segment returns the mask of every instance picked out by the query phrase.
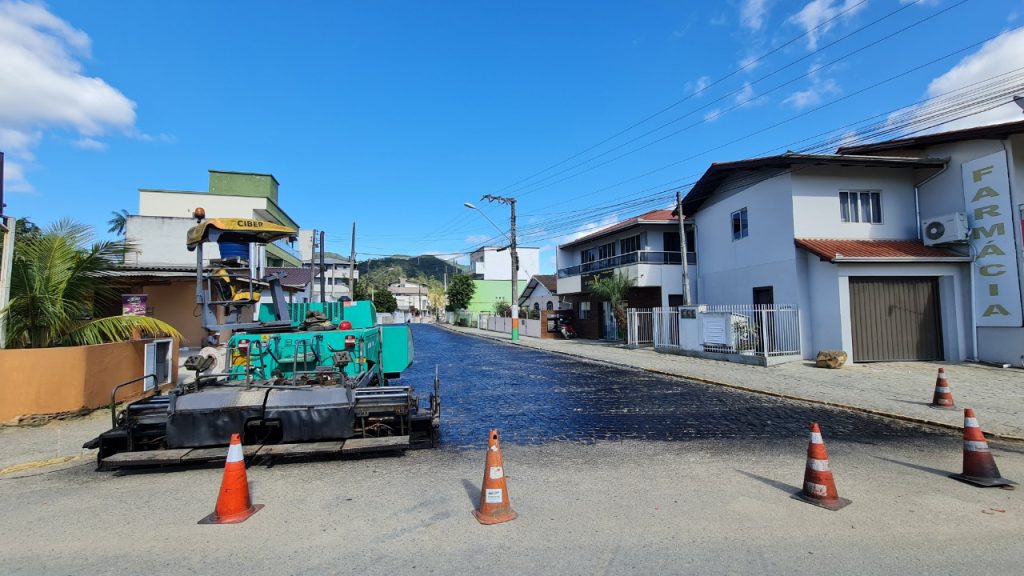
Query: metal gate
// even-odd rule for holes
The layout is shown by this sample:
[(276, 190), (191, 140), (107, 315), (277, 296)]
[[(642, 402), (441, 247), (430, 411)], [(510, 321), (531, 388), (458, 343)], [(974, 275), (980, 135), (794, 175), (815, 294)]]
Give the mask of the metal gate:
[(938, 282), (935, 277), (850, 277), (849, 283), (854, 362), (938, 360), (943, 360)]

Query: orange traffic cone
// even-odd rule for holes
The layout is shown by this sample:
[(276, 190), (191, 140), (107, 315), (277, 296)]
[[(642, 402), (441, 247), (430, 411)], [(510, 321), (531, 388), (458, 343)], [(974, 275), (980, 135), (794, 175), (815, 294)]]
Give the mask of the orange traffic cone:
[(944, 368), (939, 367), (934, 391), (933, 400), (930, 406), (934, 408), (947, 409), (956, 409), (952, 394)]
[(847, 499), (839, 498), (829, 463), (827, 452), (817, 422), (811, 422), (810, 435), (803, 486), (802, 490), (792, 497), (834, 511), (839, 510), (852, 502)]
[(511, 509), (504, 473), (502, 456), (500, 448), (498, 431), (494, 429), (490, 433), (480, 500), (478, 509), (474, 511), (474, 515), (480, 523), (488, 525), (506, 522), (517, 518), (518, 514)]
[(235, 433), (231, 437), (221, 487), (214, 512), (198, 522), (200, 524), (227, 524), (243, 522), (264, 506), (261, 504), (253, 505), (250, 498), (242, 447), (239, 434)]
[(972, 409), (968, 408), (964, 410), (963, 455), (963, 472), (959, 474), (953, 474), (949, 477), (971, 484), (982, 487), (1001, 487), (1012, 489), (1016, 483), (1001, 477), (984, 435)]

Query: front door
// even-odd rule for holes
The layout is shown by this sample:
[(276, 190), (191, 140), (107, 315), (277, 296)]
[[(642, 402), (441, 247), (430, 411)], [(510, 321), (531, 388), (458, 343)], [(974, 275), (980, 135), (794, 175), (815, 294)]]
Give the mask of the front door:
[(774, 299), (772, 286), (753, 288), (754, 319), (756, 342), (756, 349), (760, 354), (765, 355), (775, 351), (774, 322)]

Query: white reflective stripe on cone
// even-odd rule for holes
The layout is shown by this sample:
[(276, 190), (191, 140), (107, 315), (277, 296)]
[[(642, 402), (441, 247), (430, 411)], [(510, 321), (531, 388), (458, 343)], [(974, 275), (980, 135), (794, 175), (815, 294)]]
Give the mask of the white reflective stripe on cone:
[(227, 463), (238, 462), (243, 461), (244, 457), (243, 452), (243, 448), (241, 444), (232, 444), (229, 448), (226, 461)]
[(964, 427), (967, 428), (967, 427), (978, 428), (979, 424), (977, 419), (973, 417), (965, 418)]
[(821, 434), (817, 432), (812, 432), (810, 435), (810, 442), (816, 444), (823, 444), (823, 442)]
[(941, 387), (936, 387), (935, 390), (940, 393), (948, 393), (952, 390), (951, 389), (950, 387), (943, 387), (939, 386)]
[(986, 441), (974, 441), (964, 440), (964, 449), (968, 451), (981, 452), (988, 452), (990, 451)]
[(809, 482), (805, 482), (805, 490), (812, 495), (819, 497), (826, 497), (828, 493), (828, 490), (826, 486)]
[(938, 379), (942, 380), (946, 380), (947, 378), (946, 374), (944, 372), (940, 372), (939, 374), (938, 372)]
[(829, 460), (821, 460), (809, 458), (808, 457), (806, 467), (809, 469), (820, 472), (825, 472), (830, 470), (829, 464)]

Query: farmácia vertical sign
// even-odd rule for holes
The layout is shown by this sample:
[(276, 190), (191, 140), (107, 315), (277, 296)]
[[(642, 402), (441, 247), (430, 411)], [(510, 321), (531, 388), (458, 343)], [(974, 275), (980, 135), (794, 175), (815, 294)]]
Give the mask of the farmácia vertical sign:
[(1006, 156), (1004, 152), (999, 152), (962, 164), (966, 212), (971, 230), (972, 271), (976, 288), (974, 308), (978, 326), (1021, 327), (1022, 323), (1020, 289)]

